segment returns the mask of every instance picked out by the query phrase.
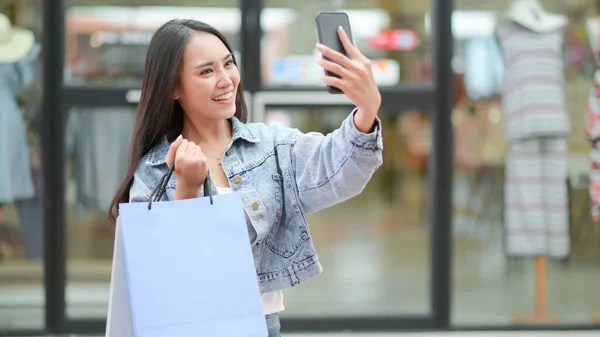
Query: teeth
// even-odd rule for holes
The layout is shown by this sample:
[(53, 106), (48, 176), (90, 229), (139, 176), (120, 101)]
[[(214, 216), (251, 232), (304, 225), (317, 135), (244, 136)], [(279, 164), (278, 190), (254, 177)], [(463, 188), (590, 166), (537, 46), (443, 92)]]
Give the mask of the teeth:
[(226, 100), (232, 97), (233, 93), (231, 92), (228, 93), (214, 98), (213, 99), (213, 100), (218, 101), (222, 100)]

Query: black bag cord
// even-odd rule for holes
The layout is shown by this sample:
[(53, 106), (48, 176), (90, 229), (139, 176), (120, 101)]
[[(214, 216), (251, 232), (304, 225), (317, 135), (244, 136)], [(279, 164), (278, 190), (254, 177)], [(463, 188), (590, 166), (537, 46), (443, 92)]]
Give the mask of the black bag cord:
[[(153, 201), (159, 201), (162, 197), (166, 190), (167, 185), (174, 171), (175, 165), (174, 163), (163, 176), (160, 181), (158, 185), (153, 191), (150, 196), (148, 204), (148, 209), (150, 210)], [(207, 171), (207, 175), (205, 180), (203, 184), (204, 196), (209, 196), (211, 205), (213, 203), (212, 190), (210, 173), (211, 172)]]

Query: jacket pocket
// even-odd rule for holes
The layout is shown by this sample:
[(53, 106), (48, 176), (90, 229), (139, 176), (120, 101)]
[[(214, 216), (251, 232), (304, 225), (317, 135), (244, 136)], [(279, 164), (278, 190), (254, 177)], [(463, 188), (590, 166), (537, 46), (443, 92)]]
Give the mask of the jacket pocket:
[(274, 194), (276, 201), (276, 211), (275, 222), (271, 227), (264, 244), (274, 253), (285, 258), (289, 258), (295, 254), (304, 242), (308, 241), (310, 236), (308, 229), (303, 220), (297, 204), (294, 199), (293, 190), (290, 189), (291, 184), (286, 170), (283, 175), (274, 173), (273, 178), (275, 192)]

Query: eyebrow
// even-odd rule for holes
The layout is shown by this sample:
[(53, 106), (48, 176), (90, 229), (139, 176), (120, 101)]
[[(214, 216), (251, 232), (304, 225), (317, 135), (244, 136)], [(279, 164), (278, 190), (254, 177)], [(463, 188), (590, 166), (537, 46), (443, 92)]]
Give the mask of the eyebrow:
[[(207, 62), (200, 64), (195, 67), (195, 69), (201, 68), (206, 66), (213, 65), (213, 62)], [(224, 62), (226, 60), (233, 57), (233, 53), (229, 53), (231, 54), (227, 54), (223, 59)]]

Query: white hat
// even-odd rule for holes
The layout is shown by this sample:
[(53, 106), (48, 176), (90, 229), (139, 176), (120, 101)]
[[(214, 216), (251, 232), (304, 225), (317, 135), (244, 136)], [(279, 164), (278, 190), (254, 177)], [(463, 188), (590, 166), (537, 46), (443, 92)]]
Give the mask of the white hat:
[(546, 12), (537, 0), (516, 0), (511, 5), (508, 14), (509, 19), (533, 31), (541, 33), (546, 33), (555, 31), (565, 26), (568, 21), (565, 16)]
[(27, 53), (35, 42), (34, 35), (32, 31), (15, 27), (11, 27), (10, 21), (6, 15), (0, 13), (0, 63), (13, 63), (18, 61), (25, 57)]

